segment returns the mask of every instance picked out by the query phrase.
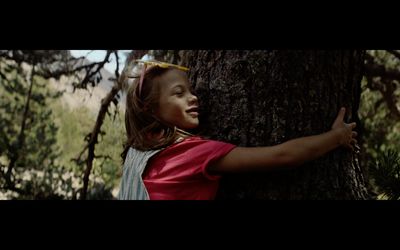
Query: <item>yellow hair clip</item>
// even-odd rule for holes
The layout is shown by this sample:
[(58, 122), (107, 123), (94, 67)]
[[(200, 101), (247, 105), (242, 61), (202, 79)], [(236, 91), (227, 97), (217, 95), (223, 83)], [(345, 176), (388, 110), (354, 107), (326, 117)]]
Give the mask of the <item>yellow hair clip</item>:
[(176, 68), (180, 70), (187, 71), (189, 70), (189, 68), (174, 64), (167, 63), (158, 61), (150, 61), (140, 60), (136, 60), (136, 62), (143, 63), (146, 65), (157, 66), (163, 68), (167, 68), (172, 67)]
[[(167, 68), (171, 67), (176, 68), (183, 71), (188, 71), (189, 69), (189, 68), (178, 65), (163, 62), (155, 61), (149, 61), (139, 60), (135, 60), (136, 62), (143, 63), (144, 65), (144, 67), (141, 73), (139, 82), (138, 89), (139, 98), (141, 97), (142, 87), (145, 73), (148, 65), (153, 66), (157, 66), (163, 68)], [(130, 78), (138, 78), (136, 77), (127, 77)]]

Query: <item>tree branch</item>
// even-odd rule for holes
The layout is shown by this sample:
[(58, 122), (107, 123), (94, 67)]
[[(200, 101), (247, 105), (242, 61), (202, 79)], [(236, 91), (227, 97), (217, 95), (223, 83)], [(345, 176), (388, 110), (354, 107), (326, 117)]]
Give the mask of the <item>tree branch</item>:
[(14, 168), (15, 164), (19, 157), (19, 152), (22, 147), (23, 147), (25, 138), (25, 129), (27, 117), (28, 115), (30, 102), (32, 94), (32, 89), (34, 84), (35, 66), (34, 64), (31, 71), (30, 81), (29, 85), (30, 84), (24, 109), (24, 111), (21, 124), (20, 132), (18, 136), (18, 139), (16, 147), (13, 150), (7, 170), (5, 174), (6, 188), (10, 189), (11, 190), (15, 188), (15, 183), (12, 182), (12, 169)]
[[(390, 115), (395, 119), (400, 120), (400, 112), (397, 106), (397, 102), (396, 98), (394, 94), (395, 88), (393, 81), (394, 80), (400, 81), (400, 71), (398, 70), (387, 69), (384, 65), (381, 65), (375, 62), (373, 56), (367, 54), (366, 59), (367, 61), (365, 65), (365, 76), (367, 80), (367, 87), (373, 90), (378, 90), (382, 94), (383, 98), (387, 105), (390, 111)], [(400, 59), (400, 53), (394, 50), (388, 50), (388, 52), (394, 55)], [(380, 81), (378, 82), (373, 79), (375, 77), (381, 77)]]
[(6, 80), (7, 80), (6, 74), (5, 76), (0, 70), (0, 77)]
[(95, 155), (94, 159), (95, 158), (98, 159), (96, 158), (101, 159), (102, 158), (112, 160), (112, 158), (108, 155)]
[[(103, 61), (99, 62), (95, 62), (88, 64), (79, 66), (75, 68), (71, 69), (66, 68), (62, 69), (59, 69), (55, 71), (52, 71), (48, 69), (44, 70), (40, 75), (45, 78), (52, 78), (59, 79), (61, 76), (66, 75), (71, 75), (75, 73), (79, 73), (80, 71), (85, 70), (86, 72), (90, 72), (95, 66), (101, 67), (107, 62), (106, 57)], [(76, 59), (76, 61), (79, 61), (81, 59)], [(76, 63), (77, 62), (73, 63), (76, 64)]]
[(396, 99), (394, 95), (393, 96), (394, 91), (395, 91), (392, 83), (387, 81), (384, 81), (385, 87), (381, 92), (383, 96), (390, 111), (390, 115), (395, 119), (400, 121), (400, 112), (396, 104)]
[(92, 83), (93, 87), (99, 81), (94, 78), (100, 71), (109, 60), (110, 55), (113, 53), (113, 50), (107, 50), (107, 53), (103, 61), (99, 62), (95, 62), (79, 66), (76, 66), (78, 62), (85, 58), (83, 57), (77, 58), (69, 57), (64, 61), (60, 61), (60, 57), (67, 57), (63, 51), (43, 51), (5, 50), (0, 50), (0, 57), (14, 62), (21, 65), (22, 61), (31, 65), (35, 64), (37, 67), (36, 75), (40, 76), (47, 79), (52, 78), (58, 79), (64, 75), (69, 76), (74, 75), (79, 78), (82, 72), (85, 71), (85, 75), (83, 76), (83, 80), (79, 80), (79, 84), (73, 86), (74, 88), (86, 88), (88, 83)]
[(396, 80), (400, 81), (400, 71), (390, 69), (386, 69), (383, 65), (379, 65), (375, 63), (373, 64), (367, 63), (365, 66), (365, 74), (369, 76), (375, 77), (379, 77), (384, 78), (390, 80)]
[[(391, 81), (383, 79), (379, 82), (374, 81), (372, 77), (368, 75), (367, 77), (366, 75), (367, 83), (367, 87), (372, 90), (379, 91), (382, 95), (382, 99), (386, 104), (390, 111), (390, 115), (395, 119), (400, 120), (400, 112), (396, 104), (396, 99), (394, 95), (393, 96), (394, 90), (393, 84)], [(379, 101), (375, 104), (377, 109), (378, 105), (378, 106)]]
[[(83, 182), (83, 186), (80, 199), (86, 200), (89, 181), (89, 177), (93, 166), (93, 160), (95, 157), (95, 146), (98, 142), (98, 135), (101, 131), (101, 127), (103, 124), (105, 116), (108, 110), (110, 104), (114, 99), (117, 94), (121, 89), (122, 85), (120, 81), (124, 80), (126, 76), (127, 77), (125, 73), (119, 77), (119, 69), (117, 65), (117, 69), (115, 73), (118, 79), (114, 83), (114, 85), (111, 90), (107, 95), (101, 102), (101, 106), (97, 117), (95, 125), (90, 135), (90, 137), (86, 146), (84, 146), (88, 148), (88, 155), (86, 161), (86, 168), (84, 173)], [(145, 54), (138, 53), (134, 54), (141, 57)]]
[(10, 186), (12, 187), (6, 185), (6, 186), (1, 187), (0, 189), (8, 191), (12, 191), (17, 193), (21, 195), (26, 195), (29, 193), (26, 191), (21, 189), (14, 186)]
[(95, 146), (98, 142), (98, 135), (100, 132), (101, 127), (104, 121), (105, 116), (109, 106), (111, 102), (119, 91), (119, 87), (116, 85), (114, 85), (110, 92), (107, 95), (101, 102), (101, 107), (97, 117), (97, 119), (90, 138), (88, 142), (88, 156), (86, 162), (86, 168), (83, 179), (83, 186), (82, 195), (81, 199), (85, 200), (86, 199), (89, 177), (92, 167), (93, 163)]
[[(104, 60), (103, 61), (98, 63), (94, 66), (93, 67), (97, 66), (97, 68), (93, 71), (92, 72), (88, 71), (84, 78), (79, 85), (79, 87), (84, 88), (86, 88), (87, 84), (88, 83), (89, 83), (92, 77), (99, 73), (102, 68), (104, 67), (105, 63), (109, 62), (109, 58), (111, 54), (114, 51), (110, 50), (107, 50), (107, 53)], [(75, 86), (74, 87), (75, 89)]]
[[(80, 164), (84, 161), (81, 160), (82, 156), (88, 148), (88, 144), (86, 144), (83, 149), (76, 158), (71, 159), (71, 160), (76, 162), (77, 165), (82, 165)], [(90, 135), (89, 133), (89, 137), (90, 139)]]

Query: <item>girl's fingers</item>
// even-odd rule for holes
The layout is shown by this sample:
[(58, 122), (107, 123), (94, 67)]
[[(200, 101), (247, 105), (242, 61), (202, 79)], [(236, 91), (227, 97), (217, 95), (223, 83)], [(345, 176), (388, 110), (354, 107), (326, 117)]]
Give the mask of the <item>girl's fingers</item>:
[(352, 137), (357, 137), (358, 133), (356, 131), (352, 131)]
[(343, 121), (346, 110), (344, 107), (342, 107), (339, 112), (335, 122), (339, 121)]
[(351, 129), (354, 129), (356, 127), (356, 123), (354, 122), (350, 124)]

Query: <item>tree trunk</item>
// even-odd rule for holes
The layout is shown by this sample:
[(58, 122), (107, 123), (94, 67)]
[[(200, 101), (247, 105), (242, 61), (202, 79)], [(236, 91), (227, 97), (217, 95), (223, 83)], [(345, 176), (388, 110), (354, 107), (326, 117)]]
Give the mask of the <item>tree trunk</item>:
[[(200, 102), (200, 133), (210, 138), (228, 142), (241, 146), (272, 146), (295, 138), (323, 133), (329, 130), (341, 106), (345, 106), (348, 111), (345, 118), (345, 122), (358, 121), (357, 113), (360, 98), (364, 51), (188, 51), (188, 65), (191, 69), (190, 78)], [(343, 148), (339, 148), (316, 160), (309, 162), (298, 168), (290, 170), (280, 170), (272, 172), (223, 175), (217, 199), (223, 199), (369, 199), (364, 177), (355, 154)]]

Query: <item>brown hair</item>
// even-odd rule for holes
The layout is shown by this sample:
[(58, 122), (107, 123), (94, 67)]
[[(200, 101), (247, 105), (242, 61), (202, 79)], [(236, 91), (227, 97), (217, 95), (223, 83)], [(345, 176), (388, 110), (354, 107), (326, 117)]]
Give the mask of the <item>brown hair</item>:
[[(160, 95), (160, 81), (159, 77), (173, 68), (163, 68), (155, 66), (146, 70), (143, 80), (141, 95), (139, 97), (138, 78), (130, 87), (127, 94), (126, 103), (125, 124), (127, 135), (127, 139), (124, 145), (124, 150), (121, 156), (124, 161), (130, 146), (142, 151), (162, 148), (173, 144), (177, 137), (177, 131), (185, 133), (185, 132), (164, 123), (157, 118), (152, 112), (158, 107)], [(161, 140), (159, 137), (161, 134)]]

